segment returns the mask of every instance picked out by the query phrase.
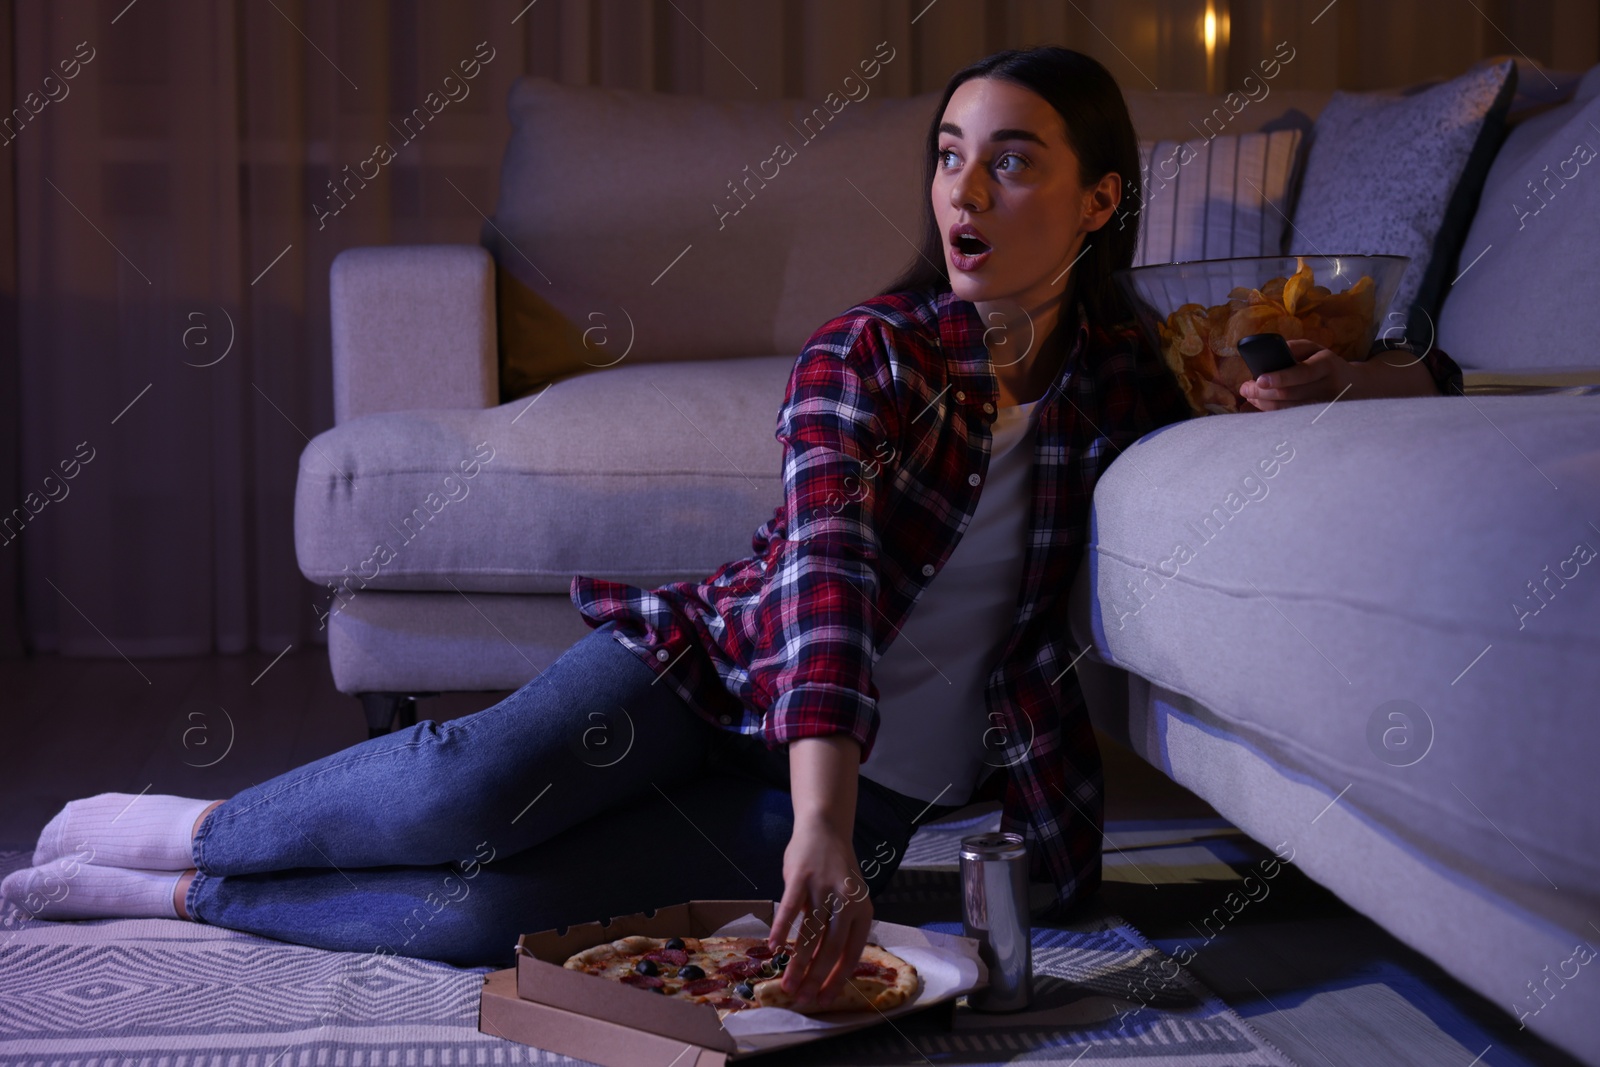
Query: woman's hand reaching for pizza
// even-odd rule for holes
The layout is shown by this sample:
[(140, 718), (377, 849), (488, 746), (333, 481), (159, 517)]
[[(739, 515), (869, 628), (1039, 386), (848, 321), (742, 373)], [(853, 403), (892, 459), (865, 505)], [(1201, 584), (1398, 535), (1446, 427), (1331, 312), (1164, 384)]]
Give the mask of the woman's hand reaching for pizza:
[(867, 939), (873, 911), (865, 880), (861, 875), (852, 844), (860, 753), (859, 744), (847, 736), (801, 738), (790, 745), (791, 794), (796, 822), (784, 858), (785, 894), (774, 917), (772, 941), (775, 948), (798, 920), (794, 935), (795, 950), (783, 974), (782, 987), (803, 1005), (825, 1005), (854, 970)]
[(848, 837), (841, 839), (830, 828), (797, 824), (784, 858), (785, 893), (774, 923), (775, 929), (786, 930), (793, 921), (800, 920), (794, 936), (795, 950), (783, 973), (782, 988), (796, 997), (800, 1005), (827, 1005), (836, 991), (852, 973), (861, 956), (873, 916), (873, 908)]

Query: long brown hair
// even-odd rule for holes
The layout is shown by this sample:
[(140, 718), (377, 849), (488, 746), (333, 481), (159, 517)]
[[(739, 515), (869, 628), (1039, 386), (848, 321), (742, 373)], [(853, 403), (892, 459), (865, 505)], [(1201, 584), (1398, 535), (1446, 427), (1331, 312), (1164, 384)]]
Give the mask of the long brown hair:
[(969, 79), (983, 77), (1007, 80), (1033, 92), (1050, 104), (1063, 119), (1068, 142), (1080, 160), (1079, 184), (1089, 186), (1111, 171), (1123, 178), (1123, 192), (1117, 210), (1103, 227), (1085, 236), (1090, 248), (1076, 266), (1076, 296), (1084, 302), (1090, 321), (1100, 326), (1126, 321), (1133, 313), (1111, 278), (1113, 270), (1131, 266), (1137, 243), (1141, 186), (1137, 138), (1120, 88), (1108, 70), (1092, 57), (1055, 45), (1022, 50), (1005, 50), (989, 55), (952, 75), (933, 114), (926, 140), (922, 193), (923, 223), (919, 252), (904, 271), (878, 295), (917, 289), (949, 290), (951, 286), (945, 264), (944, 235), (939, 231), (929, 193), (936, 175), (940, 121), (955, 90)]

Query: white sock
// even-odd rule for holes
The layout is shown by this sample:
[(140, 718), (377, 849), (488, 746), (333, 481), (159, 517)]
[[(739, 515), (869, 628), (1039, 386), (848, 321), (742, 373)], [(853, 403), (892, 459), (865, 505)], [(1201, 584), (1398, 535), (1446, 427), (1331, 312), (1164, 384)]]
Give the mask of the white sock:
[(182, 871), (194, 866), (192, 848), (194, 822), (212, 801), (167, 795), (106, 793), (70, 802), (43, 828), (33, 858), (33, 867), (41, 867), (59, 858), (74, 855), (84, 862), (103, 867), (118, 867), (154, 871)]
[(19, 869), (0, 882), (0, 893), (17, 907), (38, 918), (52, 920), (121, 917), (178, 918), (173, 897), (180, 873), (97, 866), (69, 856), (38, 867)]

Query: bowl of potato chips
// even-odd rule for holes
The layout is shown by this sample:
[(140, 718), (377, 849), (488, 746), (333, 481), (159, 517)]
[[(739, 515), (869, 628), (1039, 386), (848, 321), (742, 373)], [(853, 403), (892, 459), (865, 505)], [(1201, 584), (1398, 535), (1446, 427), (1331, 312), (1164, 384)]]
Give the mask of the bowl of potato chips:
[(1258, 333), (1279, 333), (1287, 340), (1305, 337), (1353, 362), (1366, 358), (1376, 334), (1380, 314), (1389, 307), (1410, 259), (1403, 256), (1315, 256), (1224, 258), (1117, 270), (1113, 276), (1135, 311), (1145, 335), (1176, 375), (1195, 415), (1258, 410), (1239, 395), (1238, 385), (1253, 377), (1236, 348), (1239, 338)]

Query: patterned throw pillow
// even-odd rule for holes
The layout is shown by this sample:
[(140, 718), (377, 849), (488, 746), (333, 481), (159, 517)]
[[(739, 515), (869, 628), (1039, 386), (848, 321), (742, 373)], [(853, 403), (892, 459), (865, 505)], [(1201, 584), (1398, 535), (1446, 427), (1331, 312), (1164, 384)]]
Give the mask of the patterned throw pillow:
[(1456, 261), (1492, 157), (1504, 136), (1504, 116), (1515, 92), (1515, 63), (1506, 60), (1479, 66), (1463, 76), (1405, 96), (1390, 92), (1356, 93), (1335, 92), (1315, 121), (1304, 175), (1293, 216), (1286, 254), (1394, 254), (1412, 257), (1382, 329), (1397, 329), (1404, 321), (1408, 339), (1424, 344), (1432, 339), (1432, 325), (1444, 290), (1456, 271)]
[(1134, 266), (1197, 260), (1280, 254), (1302, 136), (1301, 130), (1287, 130), (1186, 140), (1140, 141), (1143, 200)]

